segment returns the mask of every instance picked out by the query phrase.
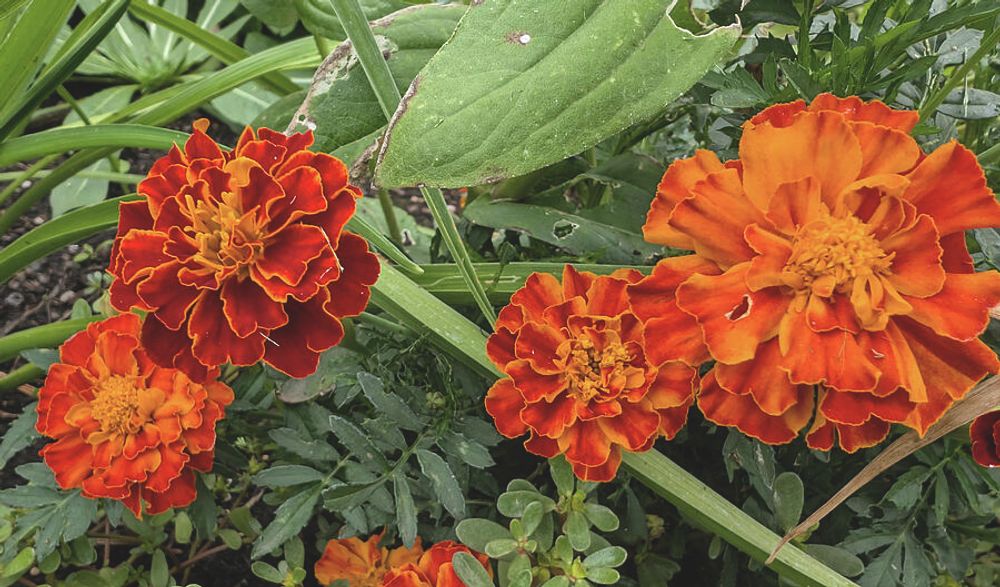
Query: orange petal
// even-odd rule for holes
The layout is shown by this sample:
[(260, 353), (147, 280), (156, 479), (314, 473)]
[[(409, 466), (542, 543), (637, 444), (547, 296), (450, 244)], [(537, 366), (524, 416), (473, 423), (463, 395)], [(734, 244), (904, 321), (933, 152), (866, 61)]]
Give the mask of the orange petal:
[(938, 334), (958, 340), (972, 340), (984, 331), (989, 322), (989, 309), (1000, 303), (1000, 273), (991, 270), (985, 272), (969, 274), (948, 273), (940, 292), (928, 298), (911, 298), (907, 300), (913, 307), (910, 317), (935, 330)]
[(781, 358), (776, 338), (760, 345), (754, 358), (746, 362), (734, 365), (718, 363), (713, 371), (717, 384), (730, 393), (736, 395), (750, 394), (761, 411), (770, 416), (781, 416), (799, 401), (799, 386), (791, 383), (787, 373), (778, 366)]
[[(825, 209), (822, 199), (822, 186), (817, 178), (809, 176), (799, 180), (781, 184), (776, 189), (767, 209), (767, 217), (783, 234), (794, 235), (798, 228), (816, 219)], [(757, 252), (763, 252), (752, 244)]]
[(809, 107), (809, 111), (821, 111), (828, 110), (841, 113), (847, 120), (868, 122), (896, 129), (908, 133), (914, 128), (919, 121), (919, 115), (918, 111), (892, 109), (881, 101), (877, 100), (866, 102), (855, 96), (841, 98), (829, 93), (823, 93), (814, 98)]
[(596, 466), (587, 466), (581, 463), (571, 462), (573, 472), (580, 480), (588, 482), (608, 482), (614, 479), (621, 463), (621, 450), (615, 447), (611, 451), (609, 458), (603, 464)]
[(726, 268), (751, 258), (754, 253), (743, 238), (744, 231), (749, 224), (768, 224), (761, 211), (747, 199), (740, 181), (739, 173), (733, 169), (725, 169), (707, 177), (693, 187), (693, 196), (677, 204), (671, 216), (670, 225), (691, 238), (696, 252)]
[(747, 286), (752, 291), (757, 291), (770, 287), (786, 285), (784, 270), (792, 253), (791, 243), (784, 237), (780, 235), (753, 224), (747, 227), (744, 235), (747, 243), (759, 254), (752, 259), (746, 277)]
[(511, 296), (511, 304), (521, 307), (527, 319), (540, 319), (545, 309), (550, 306), (560, 303), (564, 300), (562, 296), (562, 286), (554, 276), (546, 273), (533, 273), (527, 279), (524, 286)]
[(995, 374), (1000, 366), (995, 353), (986, 345), (977, 339), (966, 342), (961, 342), (937, 335), (928, 328), (908, 318), (896, 318), (896, 322), (911, 349), (926, 384), (928, 401), (919, 405), (905, 424), (923, 434), (957, 400), (961, 398), (986, 375)]
[(505, 327), (498, 327), (496, 332), (490, 335), (486, 344), (486, 351), (489, 358), (501, 372), (509, 362), (516, 359), (514, 352), (514, 346), (516, 338), (513, 332)]
[(698, 273), (712, 275), (717, 275), (721, 272), (716, 264), (697, 255), (687, 255), (683, 256), (667, 258), (658, 262), (650, 275), (635, 284), (628, 286), (628, 296), (632, 312), (643, 321), (675, 311), (675, 302), (674, 298), (677, 287), (692, 275)]
[(685, 249), (693, 249), (693, 241), (687, 236), (669, 225), (670, 218), (677, 205), (691, 194), (692, 187), (710, 174), (723, 170), (723, 165), (712, 151), (697, 150), (694, 156), (686, 159), (675, 160), (666, 171), (657, 189), (656, 195), (651, 204), (643, 230), (644, 237), (648, 242)]
[(859, 343), (864, 347), (881, 373), (878, 385), (872, 394), (880, 397), (889, 395), (898, 388), (906, 389), (911, 401), (919, 403), (927, 401), (927, 389), (919, 367), (906, 339), (895, 322), (890, 320), (885, 331), (871, 333), (866, 331), (859, 339)]
[(628, 300), (626, 294), (626, 288), (630, 285), (627, 281), (607, 276), (599, 276), (593, 282), (587, 292), (587, 313), (591, 315), (612, 317), (620, 314), (628, 309)]
[(566, 387), (567, 383), (564, 376), (560, 373), (552, 374), (544, 374), (537, 372), (527, 360), (519, 359), (510, 362), (506, 367), (506, 372), (512, 379), (516, 387), (528, 402), (538, 401), (544, 397), (552, 397)]
[(837, 294), (830, 298), (826, 298), (816, 295), (810, 295), (806, 309), (806, 317), (809, 328), (816, 332), (824, 332), (832, 330), (843, 330), (855, 333), (859, 332), (860, 328), (857, 321), (854, 308), (846, 296)]
[(754, 116), (748, 121), (748, 125), (757, 125), (768, 123), (777, 128), (790, 126), (796, 115), (806, 110), (806, 105), (804, 100), (800, 99), (789, 103), (776, 104), (766, 108)]
[(769, 444), (785, 444), (794, 440), (798, 433), (808, 422), (812, 415), (813, 407), (812, 390), (810, 386), (801, 385), (796, 387), (796, 400), (793, 406), (779, 416), (768, 415), (759, 408), (750, 394), (742, 395), (733, 394), (718, 386), (713, 369), (703, 379), (701, 392), (698, 398), (698, 406), (708, 420), (719, 425), (735, 427), (745, 434)]
[(557, 440), (560, 451), (564, 453), (568, 461), (591, 467), (596, 467), (607, 462), (611, 454), (611, 442), (601, 429), (600, 425), (595, 420), (585, 421), (578, 420), (573, 426), (567, 428), (564, 434)]
[(544, 399), (526, 404), (520, 412), (520, 418), (532, 431), (541, 436), (557, 439), (563, 434), (565, 429), (576, 421), (577, 409), (577, 400), (565, 394), (560, 394), (549, 401)]
[(563, 298), (567, 300), (579, 296), (586, 296), (588, 290), (596, 277), (596, 275), (590, 272), (577, 270), (572, 264), (565, 264), (562, 277), (562, 284)]
[(905, 132), (896, 129), (867, 122), (852, 122), (851, 126), (861, 146), (863, 161), (860, 177), (865, 177), (881, 174), (902, 174), (911, 170), (918, 162), (923, 154), (917, 142)]
[(220, 293), (224, 313), (229, 325), (237, 336), (244, 337), (257, 333), (261, 330), (270, 330), (279, 328), (287, 324), (289, 319), (282, 304), (276, 302), (257, 284), (250, 279), (243, 280), (229, 279), (224, 284)]
[(620, 416), (605, 418), (600, 418), (596, 420), (601, 430), (611, 443), (618, 445), (630, 451), (637, 451), (647, 444), (651, 438), (656, 436), (660, 425), (660, 417), (656, 412), (644, 408), (638, 405), (626, 403)]
[(779, 325), (788, 308), (791, 298), (775, 287), (753, 292), (748, 289), (745, 280), (749, 262), (734, 267), (721, 276), (694, 275), (677, 289), (678, 306), (696, 317), (703, 331), (706, 343), (713, 357), (724, 363), (740, 363), (753, 358), (758, 344), (770, 339), (777, 334)]
[(848, 453), (853, 453), (863, 448), (867, 448), (877, 445), (887, 437), (890, 429), (890, 425), (874, 417), (861, 425), (855, 426), (834, 423), (826, 420), (821, 414), (817, 414), (815, 421), (806, 438), (808, 447), (815, 449), (827, 451), (832, 449), (836, 437), (841, 449)]
[(514, 346), (514, 353), (517, 358), (528, 360), (534, 370), (540, 374), (553, 375), (563, 372), (564, 367), (556, 363), (558, 347), (566, 340), (566, 336), (560, 331), (547, 325), (534, 322), (528, 322), (518, 331)]
[(291, 301), (283, 307), (288, 316), (288, 323), (280, 328), (271, 331), (266, 342), (264, 360), (273, 367), (293, 377), (301, 378), (314, 373), (318, 365), (319, 353), (339, 344), (344, 335), (344, 328), (341, 321), (330, 311), (330, 305), (326, 300), (328, 294), (322, 293), (305, 303)]
[(689, 314), (680, 310), (673, 301), (660, 316), (650, 319), (643, 326), (643, 341), (646, 357), (651, 364), (658, 365), (668, 361), (681, 361), (693, 366), (699, 365), (710, 359), (707, 347), (703, 340), (703, 335), (697, 321)]
[(668, 362), (659, 366), (651, 382), (645, 397), (653, 408), (657, 410), (664, 410), (670, 408), (689, 407), (693, 399), (698, 383), (698, 375), (697, 370), (686, 364), (679, 362)]
[(901, 389), (885, 397), (878, 397), (872, 394), (863, 392), (839, 392), (832, 389), (828, 389), (819, 404), (819, 409), (827, 419), (835, 423), (853, 426), (860, 426), (874, 417), (878, 419), (890, 422), (903, 422), (908, 418), (917, 404), (910, 401), (908, 393)]
[(524, 407), (525, 403), (523, 398), (509, 378), (504, 378), (496, 382), (489, 390), (485, 398), (486, 411), (492, 416), (499, 432), (510, 439), (523, 435), (527, 430), (527, 425), (520, 419), (520, 412)]
[(913, 225), (889, 237), (881, 242), (881, 247), (886, 254), (894, 254), (891, 267), (891, 273), (888, 277), (889, 282), (903, 295), (925, 298), (941, 291), (945, 281), (945, 272), (941, 265), (942, 249), (938, 243), (938, 233), (933, 221), (929, 216), (921, 215)]
[(561, 452), (558, 442), (556, 440), (540, 436), (531, 431), (529, 438), (523, 444), (525, 449), (530, 453), (547, 458), (553, 458)]
[(818, 333), (809, 328), (805, 312), (793, 312), (786, 315), (781, 325), (779, 339), (782, 357), (781, 367), (789, 372), (790, 380), (794, 383), (811, 385), (825, 382), (828, 386), (844, 391), (872, 391), (877, 384), (880, 372), (858, 343), (855, 334), (840, 330)]
[(43, 457), (46, 464), (53, 472), (56, 480), (61, 488), (68, 489), (79, 487), (84, 480), (92, 474), (91, 449), (83, 439), (77, 434), (70, 434), (42, 448), (39, 454)]
[(740, 157), (743, 164), (743, 183), (748, 197), (761, 209), (768, 209), (771, 197), (780, 185), (811, 176), (820, 181), (823, 201), (832, 203), (842, 189), (858, 177), (863, 161), (860, 143), (843, 117), (831, 112), (806, 112), (798, 115), (788, 127), (777, 128), (767, 124), (748, 127), (744, 132), (740, 145)]
[(940, 235), (945, 236), (954, 232), (973, 228), (992, 227), (1000, 225), (1000, 205), (987, 185), (984, 173), (974, 153), (955, 141), (951, 141), (932, 152), (907, 176), (911, 183), (904, 196), (917, 207), (918, 212), (930, 215), (934, 220)]

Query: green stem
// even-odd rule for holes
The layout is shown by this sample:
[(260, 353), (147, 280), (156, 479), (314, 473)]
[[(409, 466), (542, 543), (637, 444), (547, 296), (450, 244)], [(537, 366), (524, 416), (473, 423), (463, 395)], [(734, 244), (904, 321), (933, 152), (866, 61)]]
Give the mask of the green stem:
[(983, 167), (994, 163), (1000, 161), (1000, 143), (998, 143), (989, 148), (978, 155), (978, 160)]
[(803, 7), (798, 36), (798, 57), (800, 64), (807, 68), (809, 67), (811, 60), (810, 29), (814, 0), (806, 0)]
[(55, 322), (19, 331), (0, 338), (0, 362), (6, 361), (16, 356), (23, 350), (35, 348), (56, 348), (69, 337), (85, 327), (91, 322), (103, 319), (103, 315), (95, 315), (90, 317)]
[(389, 233), (391, 239), (398, 244), (403, 244), (403, 239), (399, 224), (392, 201), (386, 188), (379, 188), (377, 191), (378, 197), (385, 219)]
[(29, 363), (17, 368), (5, 376), (0, 377), (0, 391), (4, 391), (9, 390), (30, 382), (44, 375), (44, 371), (35, 365)]
[(320, 59), (324, 59), (333, 51), (333, 47), (330, 41), (321, 35), (315, 33), (313, 36)]
[[(77, 174), (78, 177), (89, 179), (100, 179), (112, 181), (129, 185), (134, 185), (142, 181), (146, 177), (142, 175), (127, 173), (118, 173), (103, 171), (82, 171)], [(19, 185), (25, 180), (31, 177), (23, 177), (28, 175), (27, 171), (20, 172), (0, 172), (0, 182), (15, 182), (15, 185)], [(34, 171), (30, 176), (44, 177), (50, 174), (50, 170), (45, 170), (40, 169)], [(4, 199), (2, 193), (0, 193), (0, 203)], [(53, 159), (59, 157), (53, 155)]]
[(984, 37), (977, 51), (970, 57), (954, 72), (940, 89), (928, 99), (920, 109), (920, 119), (924, 121), (931, 117), (944, 102), (948, 96), (966, 77), (970, 72), (1000, 42), (1000, 26), (995, 26), (986, 37)]
[(402, 334), (413, 334), (407, 327), (379, 316), (366, 312), (364, 312), (356, 318), (360, 321), (381, 329)]
[[(382, 53), (378, 46), (358, 0), (329, 0), (352, 44), (359, 61), (380, 104), (387, 120), (391, 120), (401, 100), (401, 96)], [(460, 268), (481, 311), (491, 325), (495, 322), (496, 316), (482, 285), (476, 278), (472, 262), (459, 234), (453, 218), (448, 210), (442, 193), (439, 189), (422, 187), (421, 191), (447, 248)]]
[[(33, 163), (24, 172), (10, 172), (14, 175), (5, 179), (0, 179), (0, 181), (7, 181), (11, 182), (0, 192), (0, 204), (7, 200), (24, 182), (29, 180), (33, 177), (41, 174), (42, 169), (57, 159), (59, 155), (53, 154), (42, 158)], [(0, 230), (1, 233), (5, 230)]]

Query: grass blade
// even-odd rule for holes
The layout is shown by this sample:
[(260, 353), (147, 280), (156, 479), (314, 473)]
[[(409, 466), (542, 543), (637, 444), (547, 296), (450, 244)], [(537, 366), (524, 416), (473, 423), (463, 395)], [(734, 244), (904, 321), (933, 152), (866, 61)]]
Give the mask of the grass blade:
[(7, 166), (16, 162), (30, 160), (47, 155), (60, 153), (70, 150), (104, 147), (109, 148), (122, 148), (126, 147), (165, 150), (175, 143), (182, 144), (187, 140), (188, 133), (153, 126), (129, 124), (101, 125), (58, 128), (12, 139), (0, 144), (0, 166)]

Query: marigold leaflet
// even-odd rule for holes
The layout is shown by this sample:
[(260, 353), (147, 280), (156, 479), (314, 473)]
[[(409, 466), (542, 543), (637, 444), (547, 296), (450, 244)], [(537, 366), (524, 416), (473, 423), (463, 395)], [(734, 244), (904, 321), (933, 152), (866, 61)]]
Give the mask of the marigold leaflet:
[(205, 382), (196, 382), (177, 369), (160, 367), (152, 361), (140, 341), (141, 320), (134, 314), (124, 314), (91, 324), (65, 342), (60, 349), (60, 362), (53, 364), (39, 393), (37, 431), (56, 440), (39, 451), (62, 488), (80, 488), (86, 497), (118, 499), (137, 515), (158, 513), (170, 508), (188, 506), (196, 497), (194, 471), (208, 472), (212, 469), (217, 423), (224, 415), (224, 408), (234, 399), (231, 388), (215, 380), (216, 370), (209, 371)]
[(207, 121), (198, 120), (183, 150), (176, 147), (156, 162), (136, 190), (146, 200), (122, 204), (118, 232), (110, 263), (112, 305), (121, 310), (136, 308), (149, 312), (141, 335), (151, 357), (161, 365), (182, 369), (194, 378), (203, 377), (209, 368), (223, 364), (248, 365), (263, 361), (293, 377), (303, 377), (316, 370), (319, 353), (339, 343), (343, 336), (342, 318), (363, 312), (379, 272), (379, 263), (362, 238), (343, 229), (355, 210), (361, 191), (349, 183), (346, 166), (333, 156), (307, 150), (313, 141), (312, 133), (285, 135), (263, 128), (255, 133), (247, 127), (233, 151), (224, 151), (206, 135)]
[[(902, 423), (922, 433), (986, 374), (998, 371), (996, 354), (976, 338), (988, 324), (988, 309), (1000, 302), (1000, 274), (994, 271), (975, 273), (965, 242), (964, 230), (1000, 225), (1000, 210), (974, 154), (953, 140), (926, 155), (908, 133), (919, 119), (916, 112), (893, 110), (881, 103), (822, 94), (808, 106), (801, 101), (769, 107), (746, 123), (737, 160), (724, 163), (707, 150), (673, 163), (664, 175), (643, 230), (650, 242), (694, 250), (695, 256), (662, 260), (653, 274), (630, 289), (632, 305), (662, 304), (652, 319), (667, 320), (673, 328), (662, 331), (661, 344), (684, 349), (696, 338), (716, 363), (704, 379), (697, 403), (707, 418), (773, 444), (790, 442), (812, 420), (806, 441), (814, 448), (829, 449), (837, 442), (848, 453), (884, 440), (892, 423)], [(695, 274), (678, 283), (674, 273), (695, 266)]]
[(698, 379), (693, 357), (663, 355), (657, 328), (647, 329), (627, 302), (626, 288), (642, 277), (634, 270), (621, 270), (609, 276), (597, 276), (566, 265), (561, 283), (549, 274), (533, 273), (500, 313), (494, 334), (487, 340), (487, 355), (505, 375), (487, 393), (486, 406), (501, 434), (513, 438), (528, 433), (524, 448), (547, 459), (563, 453), (578, 477), (585, 480), (606, 481), (613, 479), (621, 461), (621, 451), (647, 451), (660, 435), (672, 438), (684, 425)]

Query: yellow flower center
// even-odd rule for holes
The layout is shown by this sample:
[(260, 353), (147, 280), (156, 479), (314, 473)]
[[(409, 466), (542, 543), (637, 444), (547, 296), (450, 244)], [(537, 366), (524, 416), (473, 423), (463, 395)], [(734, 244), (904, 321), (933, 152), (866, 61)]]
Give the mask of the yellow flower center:
[(849, 291), (855, 279), (889, 272), (894, 253), (887, 255), (870, 231), (870, 227), (856, 217), (848, 216), (843, 218), (829, 217), (815, 221), (801, 227), (792, 242), (792, 253), (784, 270), (784, 276), (786, 283), (796, 289), (806, 289), (828, 297), (835, 291), (843, 293)]
[(126, 434), (138, 431), (142, 424), (139, 414), (139, 397), (140, 389), (135, 378), (125, 376), (115, 375), (100, 382), (94, 392), (95, 396), (90, 405), (93, 418), (101, 424), (102, 432)]
[(569, 393), (579, 400), (585, 402), (595, 398), (599, 400), (616, 398), (624, 388), (629, 387), (630, 380), (637, 376), (643, 376), (643, 370), (630, 364), (635, 358), (625, 345), (619, 342), (611, 342), (600, 352), (590, 338), (580, 337), (570, 343), (566, 361), (567, 376), (569, 385)]
[(264, 249), (261, 240), (261, 227), (257, 224), (255, 210), (245, 214), (236, 194), (227, 192), (222, 195), (222, 202), (195, 201), (189, 195), (186, 202), (193, 224), (187, 230), (195, 240), (199, 249), (194, 259), (213, 272), (227, 274), (234, 272), (243, 277), (249, 272), (249, 267)]

